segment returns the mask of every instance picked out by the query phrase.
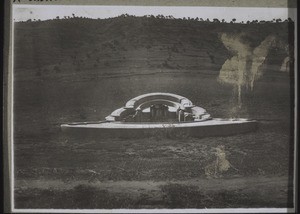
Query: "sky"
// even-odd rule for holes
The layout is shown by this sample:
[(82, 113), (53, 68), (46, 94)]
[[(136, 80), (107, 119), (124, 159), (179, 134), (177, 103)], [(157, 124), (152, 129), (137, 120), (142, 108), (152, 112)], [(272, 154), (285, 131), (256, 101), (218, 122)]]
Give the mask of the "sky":
[(157, 15), (161, 14), (165, 16), (171, 15), (175, 18), (179, 18), (188, 17), (195, 18), (197, 17), (205, 19), (209, 18), (211, 20), (215, 18), (220, 20), (225, 19), (226, 21), (230, 21), (235, 17), (236, 22), (258, 20), (266, 20), (266, 21), (279, 18), (283, 20), (287, 19), (289, 17), (296, 21), (296, 9), (278, 8), (229, 7), (203, 7), (163, 6), (89, 6), (71, 6), (53, 5), (49, 6), (31, 5), (22, 5), (18, 4), (13, 6), (13, 21), (25, 21), (29, 19), (44, 20), (56, 18), (58, 15), (61, 19), (65, 16), (71, 16), (73, 15), (97, 19), (98, 18), (102, 19), (106, 18), (115, 17), (126, 13), (130, 15), (140, 16), (149, 15)]

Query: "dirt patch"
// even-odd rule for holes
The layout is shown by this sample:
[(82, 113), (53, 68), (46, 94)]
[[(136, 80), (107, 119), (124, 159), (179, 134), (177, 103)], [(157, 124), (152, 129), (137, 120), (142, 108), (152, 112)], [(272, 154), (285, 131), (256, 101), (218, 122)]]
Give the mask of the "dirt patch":
[[(134, 208), (197, 208), (254, 207), (281, 207), (292, 206), (288, 203), (287, 191), (288, 179), (285, 177), (242, 177), (244, 178), (224, 179), (197, 179), (182, 181), (119, 181), (99, 182), (77, 181), (66, 183), (59, 180), (16, 180), (16, 196), (17, 208)], [(48, 200), (48, 203), (40, 204), (41, 200)], [(58, 200), (67, 195), (67, 200)], [(264, 193), (257, 191), (263, 187)], [(263, 197), (266, 193), (270, 197)]]

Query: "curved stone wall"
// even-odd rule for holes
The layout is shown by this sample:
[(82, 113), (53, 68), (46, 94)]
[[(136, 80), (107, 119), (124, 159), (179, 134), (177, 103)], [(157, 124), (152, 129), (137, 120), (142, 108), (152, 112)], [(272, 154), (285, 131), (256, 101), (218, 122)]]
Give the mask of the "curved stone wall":
[(184, 100), (184, 103), (188, 103), (192, 106), (193, 105), (191, 101), (188, 99), (182, 96), (170, 93), (162, 93), (156, 92), (158, 93), (150, 93), (141, 95), (134, 98), (130, 100), (126, 103), (125, 108), (135, 108), (145, 102), (148, 102), (152, 100), (158, 100), (156, 99), (166, 100), (174, 102), (181, 103), (182, 100)]
[[(106, 117), (106, 121), (131, 121), (140, 122), (141, 118), (145, 118), (141, 116), (142, 110), (147, 108), (151, 108), (151, 106), (165, 106), (166, 109), (168, 106), (175, 107), (177, 110), (176, 116), (172, 116), (174, 120), (177, 120), (177, 122), (192, 121), (200, 121), (210, 119), (210, 115), (206, 111), (206, 110), (200, 107), (194, 105), (188, 98), (178, 95), (170, 93), (147, 93), (149, 94), (144, 94), (136, 97), (128, 101), (125, 106), (114, 111), (108, 116)], [(164, 116), (172, 114), (166, 114), (169, 112), (165, 112)], [(156, 115), (152, 113), (148, 116)]]

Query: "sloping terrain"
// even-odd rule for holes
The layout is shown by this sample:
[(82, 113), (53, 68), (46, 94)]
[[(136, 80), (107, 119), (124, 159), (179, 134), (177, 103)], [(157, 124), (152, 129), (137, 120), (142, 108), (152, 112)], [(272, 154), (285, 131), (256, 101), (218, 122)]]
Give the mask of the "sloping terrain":
[(277, 50), (277, 54), (271, 57), (279, 67), (288, 53), (282, 53), (283, 46), (288, 44), (288, 23), (267, 23), (261, 24), (219, 23), (140, 17), (117, 17), (112, 19), (98, 20), (83, 18), (78, 18), (32, 22), (15, 23), (15, 71), (18, 78), (16, 80), (39, 78), (50, 76), (58, 79), (67, 75), (73, 78), (88, 78), (92, 77), (128, 74), (142, 74), (156, 72), (197, 72), (217, 75), (223, 64), (232, 54), (224, 45), (220, 38), (223, 33), (242, 35), (242, 40), (251, 47), (256, 47), (270, 34), (275, 35), (284, 45), (272, 47)]

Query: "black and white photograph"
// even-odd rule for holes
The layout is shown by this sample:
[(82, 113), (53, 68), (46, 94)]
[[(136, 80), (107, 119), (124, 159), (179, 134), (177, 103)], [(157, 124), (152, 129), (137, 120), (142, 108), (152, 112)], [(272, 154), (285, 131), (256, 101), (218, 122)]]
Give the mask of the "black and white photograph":
[(42, 5), (35, 2), (26, 5), (21, 2), (12, 3), (11, 21), (12, 25), (11, 48), (12, 71), (11, 140), (8, 145), (11, 149), (11, 207), (14, 212), (171, 212), (221, 212), (229, 209), (236, 212), (288, 212), (295, 208), (295, 139), (296, 35), (296, 8), (266, 7), (104, 5)]

